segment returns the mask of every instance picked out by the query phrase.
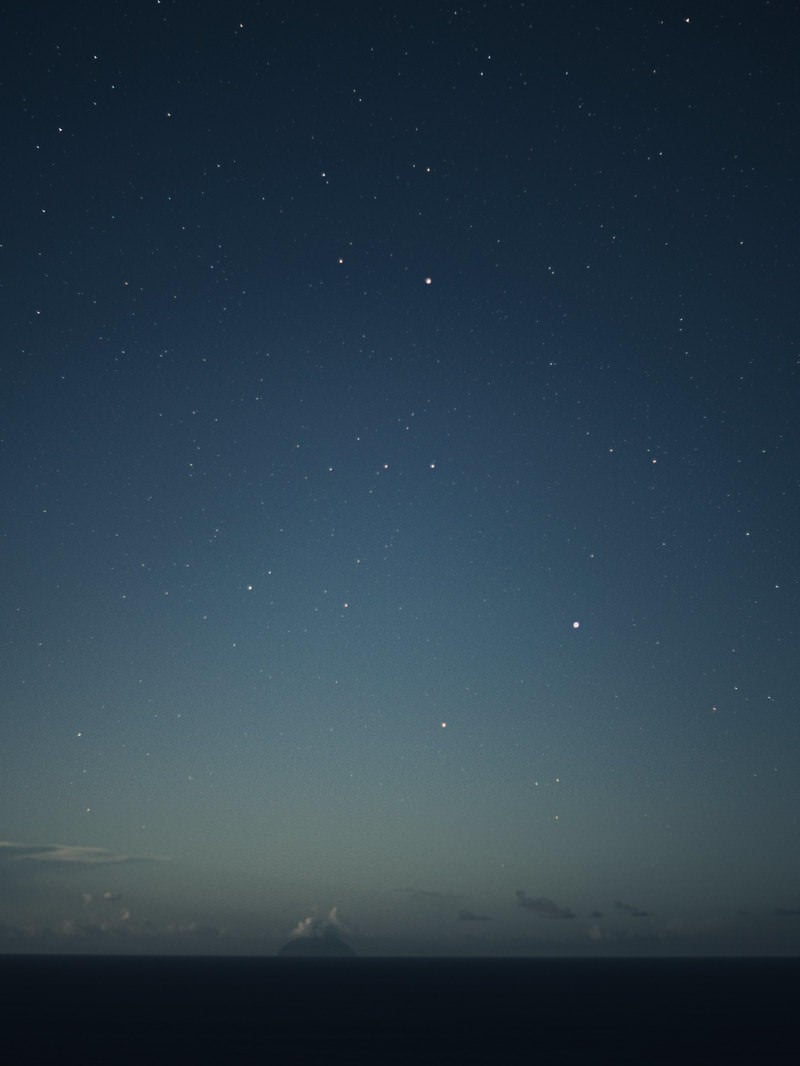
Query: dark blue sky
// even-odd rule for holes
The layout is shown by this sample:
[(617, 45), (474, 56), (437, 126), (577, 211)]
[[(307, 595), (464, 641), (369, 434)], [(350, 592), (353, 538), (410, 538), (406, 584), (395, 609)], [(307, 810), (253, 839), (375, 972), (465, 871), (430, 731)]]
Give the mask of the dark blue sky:
[(416, 4), (159, 3), (11, 6), (3, 35), (2, 309), (3, 623), (0, 949), (274, 950), (303, 918), (342, 924), (362, 952), (797, 951), (800, 941), (798, 642), (798, 153), (797, 14), (784, 4)]

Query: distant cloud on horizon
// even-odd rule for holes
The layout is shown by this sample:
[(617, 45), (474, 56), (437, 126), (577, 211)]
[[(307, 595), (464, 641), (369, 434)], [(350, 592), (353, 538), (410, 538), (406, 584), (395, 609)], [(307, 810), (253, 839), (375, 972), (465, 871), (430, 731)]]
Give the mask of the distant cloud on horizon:
[(518, 906), (537, 914), (541, 917), (552, 919), (575, 919), (575, 914), (568, 908), (561, 907), (552, 900), (545, 897), (531, 897), (521, 890), (517, 890), (516, 895)]
[(326, 917), (321, 919), (309, 916), (299, 921), (290, 934), (290, 939), (309, 938), (316, 938), (321, 937), (332, 931), (346, 933), (350, 932), (346, 924), (339, 915), (337, 906), (332, 906)]
[(36, 950), (87, 950), (91, 952), (110, 948), (114, 950), (163, 951), (165, 947), (180, 952), (199, 943), (213, 947), (225, 943), (235, 946), (236, 940), (224, 927), (201, 924), (191, 920), (179, 922), (154, 923), (146, 920), (137, 921), (128, 908), (122, 908), (117, 914), (103, 921), (90, 921), (69, 917), (50, 921), (0, 922), (0, 951), (12, 944), (15, 949)]
[(484, 922), (492, 920), (490, 915), (479, 914), (466, 910), (460, 910), (458, 913), (458, 920), (465, 922)]

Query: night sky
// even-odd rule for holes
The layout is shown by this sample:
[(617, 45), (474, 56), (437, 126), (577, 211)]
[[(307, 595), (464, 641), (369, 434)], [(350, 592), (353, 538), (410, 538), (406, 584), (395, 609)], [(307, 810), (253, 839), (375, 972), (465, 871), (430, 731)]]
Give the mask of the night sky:
[(126, 0), (46, 5), (15, 2), (3, 13), (0, 289), (3, 585), (0, 744), (0, 950), (275, 951), (288, 937), (336, 930), (360, 953), (744, 953), (800, 951), (799, 358), (800, 89), (796, 69), (797, 12), (788, 3), (283, 3)]

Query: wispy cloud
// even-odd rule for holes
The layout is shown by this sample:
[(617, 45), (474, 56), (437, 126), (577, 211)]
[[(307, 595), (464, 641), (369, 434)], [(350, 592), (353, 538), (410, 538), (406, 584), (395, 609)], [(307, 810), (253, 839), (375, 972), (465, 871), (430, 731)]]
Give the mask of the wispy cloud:
[(524, 909), (537, 914), (541, 917), (553, 919), (572, 919), (576, 915), (568, 908), (561, 907), (552, 900), (544, 897), (531, 897), (521, 890), (517, 890), (516, 895), (518, 905)]
[(615, 908), (627, 914), (633, 918), (646, 918), (652, 916), (650, 912), (641, 909), (635, 906), (616, 900), (614, 903)]
[(491, 916), (472, 912), (468, 910), (459, 910), (458, 917), (459, 921), (470, 922), (485, 922), (491, 920)]
[(46, 864), (87, 865), (105, 865), (136, 862), (166, 861), (161, 857), (132, 855), (114, 852), (104, 848), (93, 846), (56, 844), (44, 845), (34, 845), (0, 840), (0, 861), (26, 862)]
[(451, 905), (463, 897), (456, 893), (433, 890), (414, 888), (402, 888), (394, 890), (415, 900), (425, 903)]

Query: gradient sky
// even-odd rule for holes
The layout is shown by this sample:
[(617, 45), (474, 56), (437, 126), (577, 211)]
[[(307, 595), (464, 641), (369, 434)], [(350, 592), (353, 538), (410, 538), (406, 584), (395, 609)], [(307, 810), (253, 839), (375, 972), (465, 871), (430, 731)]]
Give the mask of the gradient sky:
[(518, 3), (287, 4), (100, 1), (59, 5), (7, 4), (2, 36), (2, 549), (3, 557), (0, 782), (0, 950), (275, 950), (304, 918), (342, 927), (358, 950), (410, 952), (795, 952), (800, 949), (800, 780), (798, 488), (798, 19), (790, 4)]

